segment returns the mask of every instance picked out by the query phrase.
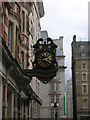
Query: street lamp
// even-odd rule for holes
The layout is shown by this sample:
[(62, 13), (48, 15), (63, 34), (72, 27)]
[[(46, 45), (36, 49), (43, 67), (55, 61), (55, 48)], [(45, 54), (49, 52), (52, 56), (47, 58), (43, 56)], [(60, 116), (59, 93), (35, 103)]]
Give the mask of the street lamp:
[(55, 120), (57, 120), (57, 113), (56, 109), (58, 106), (57, 107), (57, 102), (54, 102), (54, 106), (53, 106), (55, 109)]

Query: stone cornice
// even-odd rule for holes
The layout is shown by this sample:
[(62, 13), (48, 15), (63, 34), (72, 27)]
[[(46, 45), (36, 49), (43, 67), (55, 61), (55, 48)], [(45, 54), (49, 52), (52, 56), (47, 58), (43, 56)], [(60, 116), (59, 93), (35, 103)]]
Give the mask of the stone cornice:
[(58, 66), (59, 69), (66, 69), (68, 67), (64, 66)]

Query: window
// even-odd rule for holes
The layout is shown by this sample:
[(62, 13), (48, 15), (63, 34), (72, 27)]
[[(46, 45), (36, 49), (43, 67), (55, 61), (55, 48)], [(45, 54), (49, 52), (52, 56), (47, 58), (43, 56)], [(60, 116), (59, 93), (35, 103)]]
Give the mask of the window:
[(24, 23), (25, 17), (24, 19), (25, 14), (23, 10), (22, 12), (22, 17), (21, 22), (22, 26), (21, 27), (21, 31), (24, 32)]
[(59, 90), (59, 83), (56, 83), (56, 90)]
[(54, 103), (54, 96), (51, 96), (51, 103)]
[(81, 57), (85, 57), (85, 52), (82, 52), (81, 55)]
[(54, 90), (54, 83), (51, 83), (51, 90)]
[(54, 118), (54, 108), (52, 108), (51, 111), (51, 118)]
[(56, 109), (57, 115), (58, 119), (59, 117), (59, 109)]
[(83, 99), (83, 108), (87, 108), (88, 106), (88, 100), (87, 99)]
[(83, 46), (82, 44), (80, 47), (81, 50), (84, 50), (85, 48), (84, 44)]
[(16, 27), (16, 43), (15, 52), (15, 56), (17, 60), (18, 58), (20, 53), (19, 50), (19, 43), (18, 45), (19, 37), (19, 30), (17, 26)]
[(27, 17), (27, 26), (26, 24), (27, 28), (27, 35), (29, 35), (29, 19), (27, 15), (26, 19)]
[(87, 85), (83, 85), (83, 94), (86, 94), (87, 92)]
[(14, 9), (14, 2), (10, 2), (10, 5), (11, 9)]
[(60, 96), (56, 95), (56, 103), (59, 103), (59, 97)]
[(82, 68), (83, 70), (86, 69), (86, 64), (84, 63), (82, 63)]
[(86, 73), (83, 73), (82, 76), (82, 80), (84, 81), (88, 80), (86, 78)]
[(8, 30), (8, 46), (10, 51), (11, 51), (12, 39), (12, 28), (13, 30), (12, 26), (13, 28), (13, 24), (10, 20), (9, 23), (8, 27), (9, 25)]
[(16, 27), (16, 44), (17, 44), (19, 37), (19, 30), (17, 26)]
[(21, 68), (25, 69), (24, 68), (24, 53), (25, 52), (21, 51), (21, 59), (20, 60), (21, 64)]
[(19, 16), (20, 10), (20, 8), (18, 4), (16, 4), (16, 12)]

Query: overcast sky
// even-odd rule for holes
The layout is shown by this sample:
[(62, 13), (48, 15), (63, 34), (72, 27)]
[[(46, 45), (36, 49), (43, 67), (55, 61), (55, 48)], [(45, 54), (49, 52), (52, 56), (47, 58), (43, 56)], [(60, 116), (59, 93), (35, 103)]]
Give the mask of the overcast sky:
[(73, 36), (74, 35), (76, 35), (78, 41), (79, 40), (83, 38), (88, 38), (88, 4), (89, 0), (43, 0), (45, 14), (43, 18), (41, 18), (41, 30), (47, 30), (49, 37), (51, 37), (53, 39), (58, 39), (60, 35), (61, 36), (64, 36), (64, 42), (63, 40), (64, 50), (64, 55), (66, 56), (65, 60), (65, 64), (67, 67), (65, 75), (66, 80), (70, 79), (71, 77), (71, 44)]

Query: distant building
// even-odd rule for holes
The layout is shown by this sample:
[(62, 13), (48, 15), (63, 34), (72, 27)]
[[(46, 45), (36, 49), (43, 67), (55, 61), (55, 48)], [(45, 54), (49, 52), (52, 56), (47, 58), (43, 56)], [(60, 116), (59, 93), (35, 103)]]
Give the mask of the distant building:
[(40, 31), (40, 37), (44, 39), (45, 40), (46, 40), (48, 36), (48, 32), (46, 31)]
[(88, 39), (90, 42), (90, 0), (88, 3)]
[(73, 104), (72, 91), (72, 79), (68, 80), (67, 81), (67, 86), (66, 99), (66, 114), (67, 118), (73, 118)]
[(76, 41), (76, 37), (74, 34), (73, 38), (72, 47), (72, 82), (73, 98), (73, 113), (74, 119), (82, 120), (82, 119), (84, 120), (88, 118), (89, 120), (90, 118), (90, 78), (89, 80), (90, 76), (90, 42), (88, 41)]
[[(56, 58), (58, 63), (58, 71), (56, 77), (47, 84), (44, 85), (43, 83), (41, 86), (41, 92), (42, 90), (41, 95), (42, 102), (41, 111), (41, 118), (55, 118), (55, 114), (57, 110), (58, 119), (59, 118), (60, 118), (64, 116), (64, 105), (65, 89), (65, 69), (66, 67), (64, 65), (65, 56), (63, 54), (63, 37), (58, 38), (60, 39), (55, 39), (52, 41), (56, 42), (54, 43), (58, 45)], [(43, 31), (42, 32), (41, 31), (42, 37), (46, 38), (48, 37), (47, 35), (47, 31)], [(54, 106), (53, 108), (55, 101), (57, 104), (57, 106), (56, 111), (54, 108)], [(46, 33), (46, 37), (44, 36)]]

